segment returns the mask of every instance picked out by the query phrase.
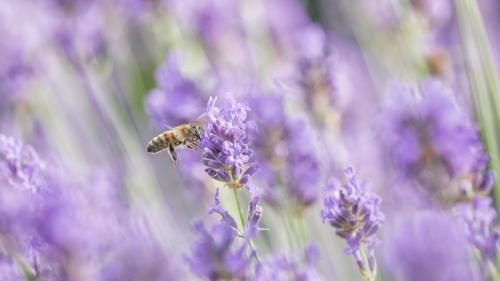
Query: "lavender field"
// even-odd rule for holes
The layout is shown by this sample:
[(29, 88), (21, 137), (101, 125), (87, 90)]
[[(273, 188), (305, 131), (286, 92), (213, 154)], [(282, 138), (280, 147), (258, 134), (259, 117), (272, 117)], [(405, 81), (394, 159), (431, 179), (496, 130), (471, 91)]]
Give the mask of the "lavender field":
[(0, 2), (0, 281), (477, 281), (500, 281), (500, 226), (498, 215), (500, 204), (500, 102), (500, 0), (4, 0)]

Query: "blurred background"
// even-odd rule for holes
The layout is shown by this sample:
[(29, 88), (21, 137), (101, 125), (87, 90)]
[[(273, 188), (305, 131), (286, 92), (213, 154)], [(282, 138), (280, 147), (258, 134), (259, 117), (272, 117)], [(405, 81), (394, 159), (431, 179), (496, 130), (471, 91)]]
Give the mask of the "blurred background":
[[(165, 254), (177, 277), (162, 279), (143, 277), (75, 278), (67, 280), (198, 280), (185, 263), (196, 235), (191, 225), (195, 219), (214, 220), (206, 216), (216, 189), (220, 187), (222, 203), (236, 218), (236, 209), (230, 190), (206, 175), (200, 151), (178, 150), (179, 160), (175, 167), (167, 153), (146, 154), (146, 145), (156, 135), (175, 126), (193, 121), (205, 112), (209, 97), (231, 98), (249, 105), (250, 136), (260, 168), (252, 180), (254, 185), (264, 190), (262, 227), (267, 229), (254, 242), (262, 257), (299, 251), (310, 241), (320, 245), (320, 259), (316, 267), (325, 280), (361, 280), (354, 260), (344, 254), (345, 243), (320, 217), (322, 189), (334, 177), (341, 177), (345, 167), (353, 166), (362, 181), (383, 198), (382, 209), (386, 216), (386, 228), (378, 234), (382, 241), (377, 253), (382, 280), (417, 280), (393, 273), (391, 256), (396, 246), (386, 241), (388, 229), (412, 227), (398, 225), (400, 213), (428, 218), (408, 206), (415, 196), (393, 191), (400, 187), (398, 167), (387, 164), (396, 146), (404, 150), (412, 148), (393, 143), (382, 128), (403, 112), (384, 111), (389, 103), (405, 112), (404, 103), (391, 97), (402, 88), (417, 89), (439, 85), (463, 114), (457, 122), (471, 120), (489, 155), (488, 169), (500, 172), (500, 91), (496, 66), (499, 61), (500, 2), (495, 0), (206, 0), (20, 0), (0, 2), (0, 133), (30, 145), (44, 162), (42, 171), (56, 168), (63, 179), (62, 189), (66, 192), (81, 188), (92, 190), (91, 204), (106, 205), (110, 191), (135, 217), (132, 228), (148, 233), (159, 246), (152, 246)], [(117, 221), (104, 220), (93, 229), (93, 240), (103, 231), (107, 236)], [(105, 217), (111, 210), (95, 208), (91, 216)], [(251, 195), (242, 193), (243, 206), (247, 206)], [(474, 280), (434, 277), (427, 280)], [(449, 137), (442, 142), (452, 146), (455, 138)], [(494, 188), (492, 198), (500, 199), (500, 193)], [(446, 112), (446, 106), (438, 107), (435, 112)], [(140, 262), (132, 257), (131, 263), (139, 267)], [(417, 272), (426, 265), (411, 266)], [(463, 157), (469, 152), (456, 148)], [(73, 228), (64, 224), (62, 232)], [(83, 222), (79, 231), (86, 232)]]

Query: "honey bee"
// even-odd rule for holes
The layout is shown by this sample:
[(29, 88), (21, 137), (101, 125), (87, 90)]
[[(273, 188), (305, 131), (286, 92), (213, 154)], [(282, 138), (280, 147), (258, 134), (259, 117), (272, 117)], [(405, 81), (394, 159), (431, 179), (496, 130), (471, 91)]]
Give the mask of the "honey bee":
[(152, 139), (147, 146), (147, 152), (152, 153), (157, 153), (167, 149), (175, 165), (177, 160), (176, 148), (184, 148), (195, 149), (199, 148), (199, 143), (201, 139), (204, 134), (204, 130), (200, 124), (194, 123), (190, 123), (177, 126), (160, 134)]

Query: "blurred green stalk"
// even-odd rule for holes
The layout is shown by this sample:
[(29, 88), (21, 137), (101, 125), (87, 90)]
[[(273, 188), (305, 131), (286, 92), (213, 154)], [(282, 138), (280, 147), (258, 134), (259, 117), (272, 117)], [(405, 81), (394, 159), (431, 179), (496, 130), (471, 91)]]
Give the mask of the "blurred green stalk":
[[(242, 233), (245, 233), (245, 221), (238, 193), (237, 188), (230, 188), (233, 190), (233, 194), (235, 199), (237, 209), (239, 218), (241, 223)], [(251, 249), (255, 255), (255, 257), (258, 263), (260, 263), (260, 258), (255, 246), (253, 242), (250, 238), (248, 238), (248, 242)], [(245, 239), (247, 239), (246, 236)]]
[[(454, 0), (455, 8), (458, 18), (462, 43), (462, 50), (464, 57), (472, 96), (474, 103), (475, 114), (481, 128), (481, 134), (491, 158), (491, 167), (495, 171), (496, 175), (500, 175), (500, 146), (498, 139), (500, 128), (500, 88), (498, 78), (495, 67), (493, 63), (493, 56), (484, 25), (477, 2), (474, 0)], [(500, 211), (500, 184), (498, 180), (495, 184), (493, 192), (497, 211)]]

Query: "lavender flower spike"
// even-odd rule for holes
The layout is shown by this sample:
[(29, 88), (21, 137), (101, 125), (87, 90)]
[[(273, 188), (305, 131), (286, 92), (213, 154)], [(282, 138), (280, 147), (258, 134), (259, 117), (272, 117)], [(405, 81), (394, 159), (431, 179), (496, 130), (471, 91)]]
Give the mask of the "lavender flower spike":
[(492, 198), (488, 197), (476, 197), (470, 202), (459, 204), (455, 209), (466, 230), (468, 241), (478, 252), (480, 259), (481, 273), (486, 276), (488, 268), (487, 266), (488, 262), (495, 262), (497, 257), (497, 253), (500, 243), (500, 228), (497, 223), (497, 215), (496, 211), (492, 205)]
[(224, 182), (231, 188), (241, 188), (247, 184), (250, 176), (256, 172), (256, 166), (253, 160), (253, 152), (248, 145), (247, 130), (247, 117), (248, 107), (240, 103), (232, 102), (228, 108), (219, 108), (215, 106), (216, 98), (212, 98), (208, 101), (207, 112), (208, 122), (205, 127), (205, 136), (201, 143), (204, 149), (203, 158), (203, 162), (207, 167), (205, 170), (209, 176), (218, 181)]
[(374, 194), (367, 192), (362, 184), (360, 184), (355, 176), (353, 169), (350, 167), (345, 170), (346, 183), (342, 184), (336, 180), (326, 188), (328, 193), (324, 199), (324, 208), (321, 212), (322, 220), (328, 222), (336, 229), (336, 234), (346, 240), (348, 247), (345, 252), (354, 256), (363, 277), (367, 280), (374, 280), (376, 273), (376, 268), (375, 259), (373, 251), (375, 243), (374, 235), (384, 220), (384, 215), (380, 212), (379, 207), (381, 199)]

